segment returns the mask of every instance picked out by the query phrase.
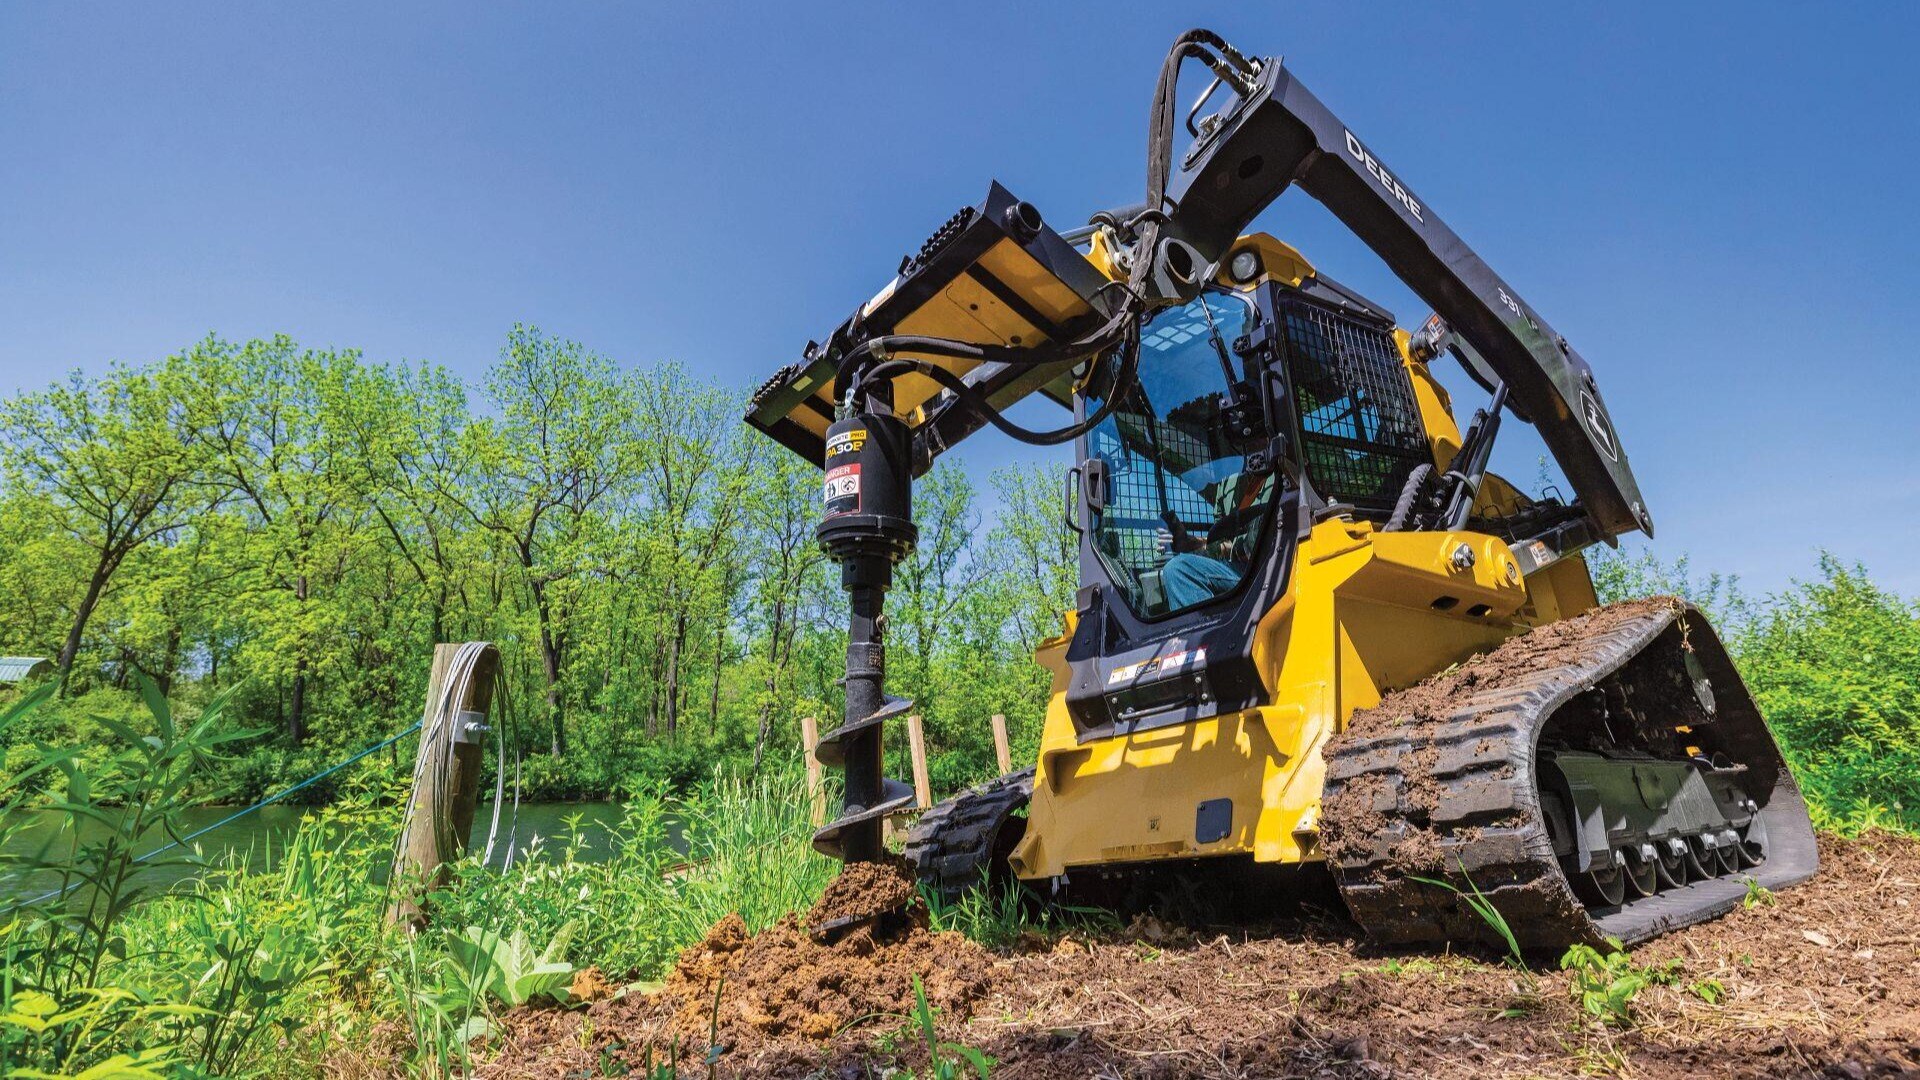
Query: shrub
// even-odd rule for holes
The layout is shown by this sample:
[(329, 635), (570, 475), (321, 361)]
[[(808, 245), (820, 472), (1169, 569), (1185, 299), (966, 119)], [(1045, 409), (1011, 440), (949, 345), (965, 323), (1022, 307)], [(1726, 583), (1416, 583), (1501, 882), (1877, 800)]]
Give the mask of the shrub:
[(1920, 611), (1911, 603), (1872, 584), (1861, 566), (1848, 567), (1830, 556), (1822, 556), (1818, 581), (1799, 583), (1772, 599), (1764, 614), (1733, 642), (1744, 677), (1780, 740), (1822, 826), (1851, 832), (1876, 824), (1920, 828)]

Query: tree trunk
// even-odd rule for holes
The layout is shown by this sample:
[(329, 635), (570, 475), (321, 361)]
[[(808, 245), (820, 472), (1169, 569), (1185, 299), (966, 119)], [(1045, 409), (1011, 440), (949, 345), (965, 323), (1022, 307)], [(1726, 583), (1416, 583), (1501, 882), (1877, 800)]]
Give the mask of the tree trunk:
[(308, 675), (306, 658), (296, 660), (294, 675), (291, 682), (290, 701), (287, 715), (286, 728), (289, 739), (296, 747), (303, 743), (307, 733), (305, 719)]
[(775, 601), (768, 642), (768, 668), (765, 683), (765, 696), (759, 714), (753, 757), (752, 771), (757, 773), (763, 760), (765, 749), (771, 736), (772, 721), (777, 700), (779, 675), (782, 669), (782, 641), (785, 630), (785, 601), (783, 596)]
[(80, 604), (76, 609), (74, 619), (57, 661), (59, 693), (63, 694), (89, 619), (95, 610), (118, 560), (111, 548), (102, 551)]
[(717, 731), (723, 660), (726, 637), (726, 629), (724, 621), (716, 629), (715, 638), (714, 665), (709, 704), (709, 734)]
[(182, 640), (182, 632), (178, 622), (171, 623), (166, 639), (166, 645), (160, 669), (154, 677), (155, 686), (163, 696), (170, 696), (174, 672), (177, 666)]
[(563, 647), (553, 629), (550, 607), (545, 596), (544, 587), (536, 584), (532, 589), (539, 623), (543, 670), (546, 683), (545, 702), (551, 726), (550, 751), (555, 756), (565, 756), (567, 744), (560, 683)]
[(687, 617), (682, 613), (676, 616), (674, 634), (668, 651), (665, 687), (666, 708), (665, 721), (666, 734), (671, 738), (676, 735), (682, 700), (680, 680), (681, 659), (687, 634)]
[[(302, 655), (297, 658), (291, 686), (291, 699), (287, 721), (287, 733), (290, 740), (295, 746), (302, 745), (306, 736), (306, 706), (308, 673), (309, 669), (304, 636), (304, 617), (298, 639)], [(295, 580), (295, 598), (304, 613), (304, 607), (309, 595), (309, 579), (303, 572)]]
[(660, 730), (661, 710), (661, 691), (666, 650), (661, 647), (660, 635), (656, 632), (653, 636), (654, 647), (650, 650), (651, 658), (648, 668), (648, 678), (649, 698), (646, 731), (649, 738), (657, 737)]

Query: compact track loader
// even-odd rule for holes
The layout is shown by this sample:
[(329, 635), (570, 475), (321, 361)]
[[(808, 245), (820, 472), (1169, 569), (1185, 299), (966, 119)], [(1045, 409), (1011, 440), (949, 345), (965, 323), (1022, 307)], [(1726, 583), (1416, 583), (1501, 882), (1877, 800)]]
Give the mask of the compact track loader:
[[(1757, 882), (1775, 890), (1809, 878), (1817, 858), (1805, 805), (1760, 715), (1706, 619), (1677, 600), (1600, 607), (1581, 550), (1653, 526), (1590, 366), (1359, 137), (1337, 119), (1276, 59), (1245, 57), (1209, 31), (1177, 39), (1160, 73), (1151, 110), (1146, 201), (1062, 234), (998, 183), (906, 256), (890, 282), (756, 394), (748, 422), (825, 469), (821, 542), (839, 564), (850, 607), (845, 722), (819, 740), (819, 759), (846, 771), (843, 812), (814, 838), (819, 851), (851, 861), (882, 858), (881, 819), (912, 804), (910, 787), (882, 775), (883, 725), (912, 706), (885, 693), (884, 601), (896, 563), (913, 551), (912, 483), (940, 454), (988, 424), (1030, 444), (1074, 446), (1068, 527), (1077, 530), (1081, 587), (1062, 634), (1037, 651), (1054, 680), (1035, 764), (934, 807), (913, 828), (905, 853), (924, 882), (950, 896), (1007, 874), (1045, 888), (1151, 871), (1198, 874), (1230, 865), (1326, 865), (1355, 921), (1380, 940), (1418, 942), (1489, 935), (1459, 895), (1482, 894), (1528, 947), (1647, 937), (1727, 911)], [(1290, 186), (1314, 196), (1435, 312), (1414, 332), (1280, 241), (1244, 229)], [(1532, 426), (1560, 465), (1573, 497), (1526, 495), (1487, 470), (1495, 435), (1505, 420)], [(1430, 365), (1456, 359), (1489, 396), (1463, 432)], [(1036, 393), (1072, 412), (1063, 428), (1035, 432), (1006, 419), (1005, 408)], [(1204, 65), (1209, 81), (1180, 124), (1175, 89), (1188, 60)]]

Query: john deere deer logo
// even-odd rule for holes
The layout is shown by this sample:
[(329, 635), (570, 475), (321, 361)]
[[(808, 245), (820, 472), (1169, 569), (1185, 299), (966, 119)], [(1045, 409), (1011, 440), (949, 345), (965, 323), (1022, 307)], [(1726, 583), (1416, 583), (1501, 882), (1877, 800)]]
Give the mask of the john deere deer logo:
[(1618, 462), (1619, 456), (1616, 442), (1608, 420), (1595, 399), (1585, 391), (1581, 391), (1581, 403), (1586, 424), (1595, 441), (1611, 460)]

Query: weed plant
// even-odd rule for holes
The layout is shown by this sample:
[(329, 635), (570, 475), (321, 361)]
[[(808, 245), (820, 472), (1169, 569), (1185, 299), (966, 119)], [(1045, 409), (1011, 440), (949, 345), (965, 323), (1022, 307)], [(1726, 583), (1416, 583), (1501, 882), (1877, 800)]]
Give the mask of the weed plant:
[[(1619, 940), (1608, 937), (1605, 953), (1585, 944), (1574, 944), (1562, 957), (1561, 968), (1571, 973), (1570, 993), (1587, 1013), (1607, 1025), (1622, 1028), (1631, 1027), (1635, 1021), (1633, 1006), (1638, 994), (1650, 985), (1673, 985), (1679, 979), (1681, 961), (1674, 959), (1655, 966), (1645, 967), (1634, 964)], [(1711, 1004), (1723, 990), (1714, 982), (1710, 988), (1694, 991)]]
[[(588, 956), (618, 976), (655, 977), (723, 915), (738, 910), (755, 931), (817, 899), (836, 866), (812, 854), (803, 782), (798, 773), (712, 779), (686, 797), (658, 788), (630, 799), (603, 846), (577, 819), (563, 837), (529, 837), (504, 874), (468, 861), (457, 866), (450, 887), (427, 898), (437, 929), (417, 936), (387, 926), (387, 879), (405, 796), (383, 769), (344, 785), (338, 802), (314, 814), (278, 850), (230, 852), (211, 860), (181, 840), (181, 809), (212, 796), (226, 733), (217, 699), (188, 724), (177, 724), (164, 697), (149, 692), (145, 722), (95, 717), (112, 744), (86, 753), (40, 744), (31, 761), (20, 756), (0, 822), (0, 880), (32, 882), (30, 894), (0, 898), (0, 1076), (162, 1077), (259, 1074), (311, 1076), (343, 1046), (405, 1045), (407, 1058), (389, 1065), (430, 1077), (462, 1074), (501, 1011), (537, 996), (564, 999), (574, 969)], [(36, 814), (66, 822), (51, 841), (23, 854), (7, 843)], [(45, 690), (0, 713), (0, 734), (19, 724), (46, 700)], [(159, 871), (187, 864), (198, 874), (170, 891), (158, 889)], [(588, 847), (611, 846), (608, 858), (588, 862)]]
[(946, 902), (936, 891), (922, 887), (921, 894), (929, 909), (931, 928), (937, 931), (955, 931), (988, 948), (1006, 948), (1029, 936), (1052, 937), (1067, 933), (1102, 934), (1119, 929), (1118, 919), (1107, 909), (1059, 904), (1041, 904), (1028, 888), (1012, 881), (1002, 886), (971, 889), (954, 902)]

